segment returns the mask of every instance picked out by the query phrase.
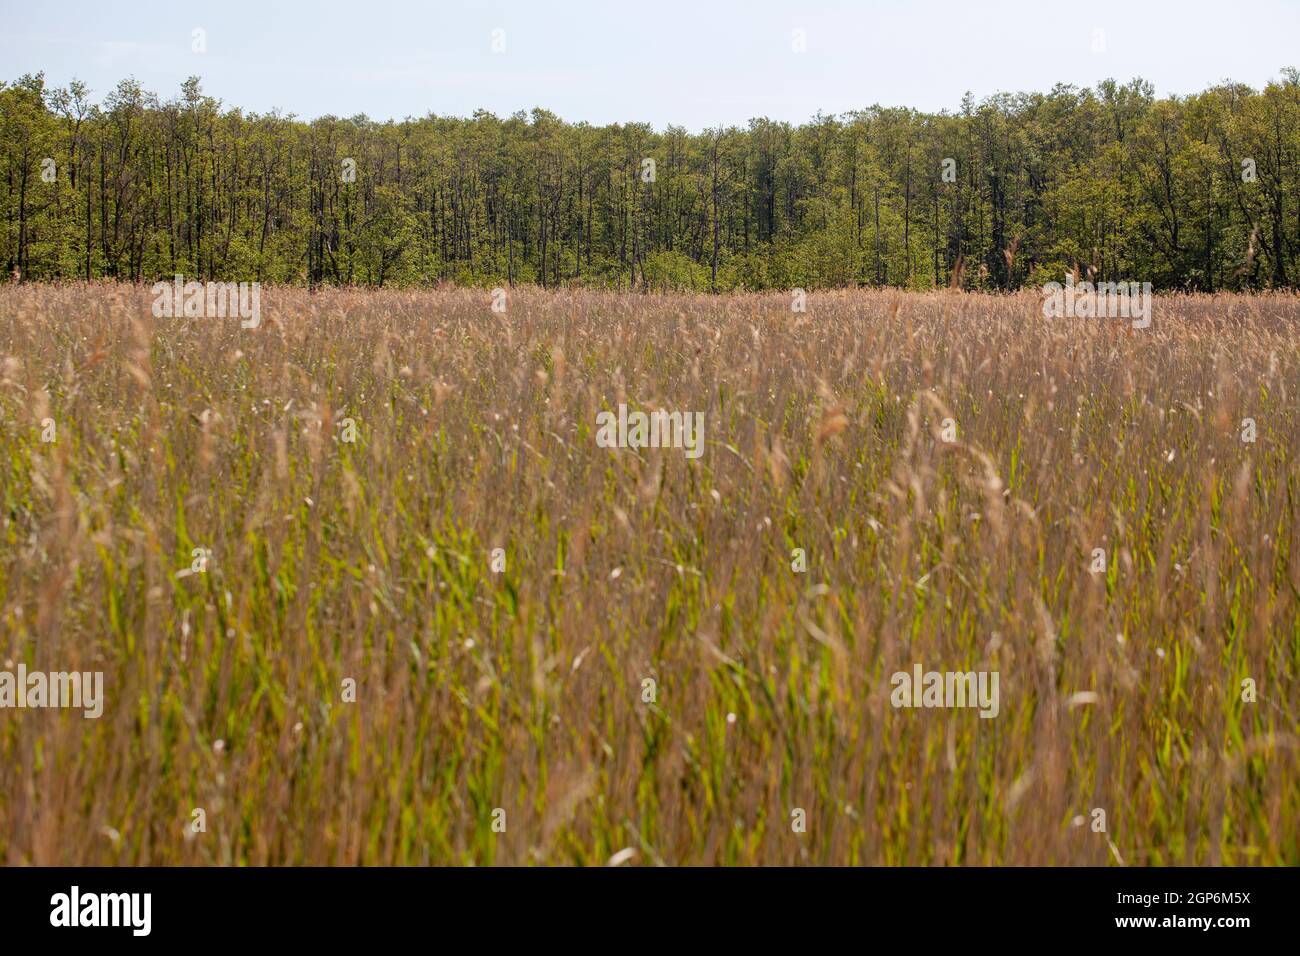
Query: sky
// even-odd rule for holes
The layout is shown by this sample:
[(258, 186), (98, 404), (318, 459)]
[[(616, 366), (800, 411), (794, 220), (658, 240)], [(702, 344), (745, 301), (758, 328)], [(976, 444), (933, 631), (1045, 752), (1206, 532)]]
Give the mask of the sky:
[(283, 111), (304, 118), (365, 114), (378, 121), (430, 114), (467, 116), (482, 108), (502, 116), (540, 106), (569, 121), (673, 124), (695, 131), (718, 125), (742, 125), (757, 115), (792, 122), (878, 105), (956, 111), (967, 90), (979, 98), (1001, 91), (1047, 91), (1058, 82), (1090, 87), (1102, 79), (1143, 77), (1162, 95), (1192, 93), (1229, 78), (1259, 88), (1288, 66), (1300, 66), (1300, 0), (1181, 0), (1069, 3), (1052, 0), (839, 0), (692, 0), (477, 0), (319, 0), (315, 2), (134, 0), (120, 5), (97, 0), (0, 0), (0, 80), (12, 81), (25, 72), (44, 72), (49, 85), (62, 86), (75, 77), (87, 83), (96, 102), (126, 76), (165, 98), (176, 96), (185, 77), (199, 75), (206, 93), (247, 112)]

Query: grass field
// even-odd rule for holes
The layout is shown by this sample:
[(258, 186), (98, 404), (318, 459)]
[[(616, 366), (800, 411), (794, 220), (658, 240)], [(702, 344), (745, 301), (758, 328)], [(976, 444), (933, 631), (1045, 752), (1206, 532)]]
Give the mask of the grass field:
[[(493, 313), (487, 290), (263, 292), (260, 328), (231, 319), (154, 319), (147, 285), (0, 286), (0, 661), (7, 669), (103, 671), (105, 712), (0, 709), (0, 862), (15, 864), (1001, 864), (1300, 865), (1300, 297), (1156, 297), (1152, 327), (1134, 332), (1124, 320), (1044, 319), (1038, 296), (821, 291), (797, 314), (788, 295), (693, 296), (511, 290), (506, 314)], [(704, 454), (596, 447), (596, 414), (619, 405), (704, 413)], [(998, 671), (1000, 712), (892, 707), (890, 674), (913, 669)]]

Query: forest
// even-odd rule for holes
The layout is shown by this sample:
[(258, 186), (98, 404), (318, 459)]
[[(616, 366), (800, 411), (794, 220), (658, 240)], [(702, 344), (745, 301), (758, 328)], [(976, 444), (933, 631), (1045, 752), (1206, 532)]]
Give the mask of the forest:
[(564, 120), (541, 108), (503, 118), (481, 110), (468, 118), (431, 115), (399, 121), (245, 113), (205, 94), (197, 76), (165, 99), (127, 78), (99, 99), (79, 81), (51, 88), (41, 73), (0, 84), (0, 129), (3, 281), (95, 278), (146, 282), (179, 274), (205, 280), (349, 286), (514, 285), (713, 291), (860, 286), (1008, 291), (1059, 279), (1067, 270), (1101, 281), (1144, 281), (1161, 290), (1205, 291), (1295, 287), (1300, 281), (1300, 71), (1289, 67), (1261, 91), (1228, 81), (1191, 96), (1158, 97), (1143, 79), (962, 100), (959, 111), (932, 113), (881, 105), (794, 125), (767, 119), (697, 132), (632, 123), (602, 126)]

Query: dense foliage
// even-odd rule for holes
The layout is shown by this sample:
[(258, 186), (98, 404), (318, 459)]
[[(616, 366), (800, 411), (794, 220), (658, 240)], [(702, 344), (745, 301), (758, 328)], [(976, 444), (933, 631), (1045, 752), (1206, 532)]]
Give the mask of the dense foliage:
[[(154, 318), (147, 285), (25, 282), (0, 288), (0, 668), (103, 671), (103, 717), (31, 708), (0, 713), (0, 865), (599, 865), (622, 858), (638, 865), (1300, 865), (1300, 295), (1159, 295), (1150, 329), (1083, 318), (1043, 319), (1038, 296), (835, 290), (810, 294), (808, 314), (791, 314), (789, 294), (642, 294), (518, 287), (497, 315), (482, 290), (271, 289), (257, 330), (231, 320)], [(891, 675), (915, 668), (999, 673), (1000, 711), (895, 707)], [(600, 447), (598, 415), (621, 405), (703, 414), (703, 450)]]
[(1145, 81), (965, 100), (956, 114), (875, 107), (839, 117), (819, 116), (800, 126), (756, 118), (745, 127), (702, 131), (566, 123), (542, 109), (504, 119), (481, 111), (469, 119), (432, 116), (402, 122), (244, 114), (204, 95), (197, 77), (166, 101), (125, 80), (96, 106), (82, 83), (52, 90), (38, 74), (0, 87), (0, 151), (4, 162), (0, 256), (7, 277), (152, 279), (177, 273), (204, 278), (321, 284), (527, 283), (715, 289), (876, 285), (1010, 289), (1058, 278), (1068, 267), (1112, 281), (1149, 281), (1162, 289), (1216, 290), (1300, 285), (1300, 72), (1289, 68), (1262, 92), (1230, 82), (1189, 97), (1156, 98)]

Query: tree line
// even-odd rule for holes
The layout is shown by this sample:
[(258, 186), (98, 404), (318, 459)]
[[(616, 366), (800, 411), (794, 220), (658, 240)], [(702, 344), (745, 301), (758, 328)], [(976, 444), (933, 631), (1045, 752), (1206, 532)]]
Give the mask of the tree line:
[(362, 116), (305, 121), (277, 112), (260, 115), (224, 107), (190, 77), (174, 98), (162, 99), (126, 79), (96, 103), (82, 82), (51, 89), (39, 73), (0, 85), (0, 146), (5, 163), (0, 256), (8, 279), (98, 278), (148, 281), (180, 274), (202, 280), (384, 285), (521, 283), (716, 290), (867, 285), (1009, 290), (1061, 279), (1066, 271), (1101, 281), (1149, 281), (1159, 289), (1213, 290), (1300, 286), (1300, 71), (1290, 67), (1262, 90), (1227, 82), (1191, 96), (1157, 98), (1144, 80), (963, 100), (959, 111), (934, 113), (880, 106), (794, 125), (765, 119), (693, 133), (676, 126), (568, 124), (542, 108), (502, 118), (490, 113), (377, 122)]

